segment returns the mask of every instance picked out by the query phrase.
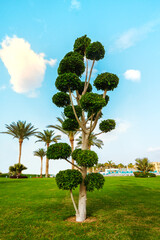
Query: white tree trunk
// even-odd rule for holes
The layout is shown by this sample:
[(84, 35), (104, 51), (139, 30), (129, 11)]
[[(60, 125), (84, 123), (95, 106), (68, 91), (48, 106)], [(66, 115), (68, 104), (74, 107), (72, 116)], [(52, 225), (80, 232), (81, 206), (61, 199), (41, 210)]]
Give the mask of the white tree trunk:
[[(78, 214), (76, 214), (76, 221), (79, 222), (83, 222), (86, 218), (86, 205), (87, 195), (86, 188), (84, 184), (84, 180), (87, 174), (87, 167), (82, 167), (82, 176), (83, 180), (81, 184), (80, 183), (79, 197), (78, 210)], [(88, 149), (88, 134), (85, 134), (83, 131), (82, 134), (82, 150), (84, 150)]]

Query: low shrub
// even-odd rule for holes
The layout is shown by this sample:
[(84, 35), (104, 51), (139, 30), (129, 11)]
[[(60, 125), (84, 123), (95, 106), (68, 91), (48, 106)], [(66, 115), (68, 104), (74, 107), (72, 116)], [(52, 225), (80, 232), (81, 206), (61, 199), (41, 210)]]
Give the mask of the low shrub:
[(1, 175), (0, 173), (0, 177), (7, 177), (5, 176), (9, 177), (9, 174), (7, 173), (2, 173)]
[(17, 179), (22, 178), (28, 178), (28, 176), (24, 175), (16, 176), (15, 174), (14, 176), (9, 176), (11, 177), (9, 178), (16, 179), (19, 178)]
[(152, 173), (149, 173), (145, 172), (147, 173), (141, 172), (134, 172), (134, 176), (137, 177), (142, 178), (155, 177), (156, 177), (156, 174)]
[(148, 173), (148, 177), (156, 177), (156, 174), (152, 173)]

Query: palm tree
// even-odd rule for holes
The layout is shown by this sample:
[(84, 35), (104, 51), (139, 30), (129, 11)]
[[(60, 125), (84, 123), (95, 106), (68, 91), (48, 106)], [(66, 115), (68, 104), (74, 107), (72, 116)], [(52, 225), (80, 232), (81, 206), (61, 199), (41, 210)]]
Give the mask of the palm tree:
[(13, 138), (15, 138), (19, 139), (19, 161), (18, 161), (20, 165), (21, 159), (22, 144), (24, 139), (29, 139), (29, 137), (35, 135), (37, 130), (37, 128), (34, 128), (34, 127), (31, 123), (27, 124), (26, 121), (19, 121), (16, 123), (17, 122), (13, 122), (9, 125), (6, 124), (5, 127), (6, 125), (7, 131), (5, 132), (0, 132), (3, 133), (8, 134), (13, 136)]
[(152, 171), (154, 167), (151, 163), (150, 165), (148, 158), (145, 158), (141, 159), (139, 158), (135, 160), (136, 164), (136, 168), (140, 171), (143, 171), (144, 173), (147, 172)]
[(133, 169), (134, 167), (135, 166), (131, 163), (129, 163), (128, 165), (128, 169), (129, 168)]
[[(54, 134), (55, 134), (53, 130), (44, 130), (44, 132), (38, 132), (36, 135), (36, 137), (40, 140), (35, 141), (38, 142), (44, 142), (45, 144), (46, 146), (47, 144), (47, 150), (51, 142), (53, 142), (57, 143), (59, 139), (60, 141), (61, 137), (60, 135), (54, 136)], [(46, 158), (46, 177), (48, 177), (49, 167), (49, 162), (47, 156)]]
[(41, 158), (41, 162), (40, 175), (42, 178), (42, 170), (43, 162), (43, 158), (46, 154), (46, 151), (42, 148), (40, 148), (36, 151), (34, 151), (34, 156), (37, 156)]
[(115, 164), (111, 159), (109, 162), (108, 160), (108, 167), (111, 169)]
[(17, 163), (19, 164), (14, 164), (14, 166), (10, 166), (9, 169), (9, 173), (20, 176), (22, 171), (28, 169), (22, 164)]
[[(89, 145), (88, 143), (89, 147), (89, 151), (91, 148), (91, 146), (95, 146), (99, 148), (102, 148), (102, 145), (104, 145), (102, 140), (98, 139), (97, 138), (94, 134), (95, 133), (91, 133), (89, 137)], [(75, 140), (79, 143), (77, 143), (77, 147), (80, 147), (82, 144), (82, 136), (79, 136), (79, 138)]]
[[(67, 131), (63, 129), (62, 125), (65, 119), (66, 119), (64, 115), (65, 114), (62, 114), (62, 118), (58, 117), (57, 118), (58, 122), (59, 120), (60, 125), (50, 125), (46, 126), (49, 128), (53, 128), (58, 130), (68, 136), (70, 143), (72, 151), (72, 153), (74, 149), (74, 145), (75, 135), (79, 132), (77, 131)], [(73, 166), (74, 162), (74, 160), (72, 157), (72, 169), (74, 169), (74, 164)]]

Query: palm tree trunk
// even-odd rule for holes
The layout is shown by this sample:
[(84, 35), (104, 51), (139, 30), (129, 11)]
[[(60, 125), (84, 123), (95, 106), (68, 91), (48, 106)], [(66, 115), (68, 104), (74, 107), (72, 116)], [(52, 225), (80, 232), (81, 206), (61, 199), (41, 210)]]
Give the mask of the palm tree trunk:
[(42, 178), (42, 169), (43, 161), (43, 157), (41, 157), (41, 164), (40, 175)]
[[(46, 172), (45, 177), (47, 178), (48, 177), (49, 169), (49, 161), (47, 157), (46, 158)], [(49, 143), (47, 143), (47, 150), (49, 146)]]
[[(74, 147), (74, 137), (73, 133), (71, 133), (69, 138), (71, 146), (71, 147), (73, 153)], [(74, 164), (74, 159), (71, 157), (72, 159), (72, 163), (73, 164)], [(73, 166), (72, 164), (72, 170), (73, 169), (75, 168), (74, 165)]]
[(19, 165), (21, 161), (21, 155), (22, 147), (23, 139), (19, 139)]

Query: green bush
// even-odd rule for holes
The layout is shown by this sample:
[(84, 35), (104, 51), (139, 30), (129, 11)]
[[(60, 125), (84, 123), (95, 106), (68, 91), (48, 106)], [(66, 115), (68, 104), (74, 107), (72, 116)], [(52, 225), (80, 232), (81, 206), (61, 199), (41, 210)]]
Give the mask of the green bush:
[(74, 131), (78, 129), (79, 127), (79, 125), (76, 119), (70, 119), (68, 118), (67, 120), (66, 118), (62, 124), (62, 128), (67, 131)]
[(103, 187), (105, 180), (103, 176), (99, 173), (91, 173), (87, 175), (85, 179), (85, 184), (87, 191), (93, 191), (96, 189), (94, 188), (99, 189), (103, 188)]
[(69, 105), (70, 104), (70, 100), (69, 95), (63, 92), (60, 92), (56, 93), (54, 96), (53, 94), (52, 101), (57, 107), (64, 107)]
[(59, 189), (68, 190), (72, 190), (72, 189), (74, 190), (78, 185), (82, 183), (82, 175), (79, 170), (75, 170), (68, 169), (68, 170), (61, 171), (56, 175), (56, 179), (57, 187), (58, 185)]
[[(75, 119), (75, 114), (74, 114), (72, 106), (69, 106), (65, 107), (64, 111), (64, 115), (69, 118), (74, 119)], [(77, 115), (78, 117), (78, 118), (82, 116), (82, 108), (80, 106), (76, 105), (74, 107)]]
[(71, 153), (71, 147), (66, 143), (56, 143), (51, 145), (50, 145), (47, 150), (47, 158), (50, 159), (68, 159), (66, 158), (70, 157)]
[(88, 35), (83, 35), (85, 36), (80, 37), (75, 40), (74, 47), (74, 51), (79, 53), (84, 56), (86, 52), (86, 48), (88, 47), (91, 42), (91, 39), (86, 36)]
[(148, 173), (148, 177), (156, 177), (156, 174), (152, 173)]
[(7, 173), (2, 173), (1, 175), (0, 173), (0, 177), (2, 177), (2, 178), (7, 176), (8, 178), (9, 176), (9, 174)]
[(100, 42), (96, 41), (98, 42), (94, 42), (89, 45), (86, 50), (86, 57), (91, 60), (95, 60), (97, 61), (103, 58), (104, 58), (105, 52), (105, 50), (103, 46)]
[(98, 160), (98, 156), (97, 155), (94, 151), (88, 150), (83, 150), (77, 149), (73, 151), (72, 156), (75, 161), (76, 161), (79, 166), (87, 167), (91, 167), (97, 164)]
[(113, 92), (114, 88), (116, 88), (117, 87), (119, 82), (119, 77), (118, 79), (117, 75), (109, 73), (106, 72), (106, 73), (99, 74), (95, 80), (94, 82), (94, 86), (98, 89), (96, 90), (105, 90), (109, 91), (112, 90)]
[(108, 132), (114, 129), (115, 129), (116, 124), (114, 120), (110, 119), (106, 120), (103, 120), (99, 125), (99, 129), (103, 132)]
[(134, 176), (136, 177), (143, 178), (148, 178), (148, 173), (138, 172), (134, 172)]
[(71, 91), (78, 90), (81, 85), (81, 81), (77, 75), (75, 73), (69, 72), (70, 73), (65, 73), (58, 76), (55, 83), (56, 88), (62, 92), (68, 92), (70, 88)]

